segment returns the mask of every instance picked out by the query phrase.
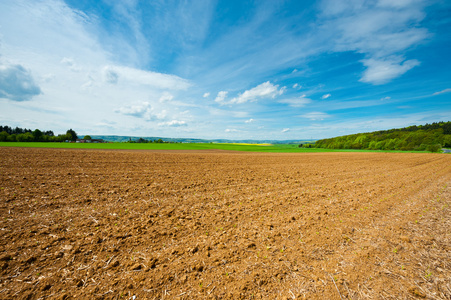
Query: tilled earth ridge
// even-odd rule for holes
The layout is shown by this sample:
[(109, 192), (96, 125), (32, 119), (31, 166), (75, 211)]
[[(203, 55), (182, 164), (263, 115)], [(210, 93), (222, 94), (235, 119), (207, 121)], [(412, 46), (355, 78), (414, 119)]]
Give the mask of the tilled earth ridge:
[(356, 153), (279, 154), (208, 152), (142, 152), (7, 148), (0, 148), (0, 299), (451, 299), (451, 155), (436, 154)]

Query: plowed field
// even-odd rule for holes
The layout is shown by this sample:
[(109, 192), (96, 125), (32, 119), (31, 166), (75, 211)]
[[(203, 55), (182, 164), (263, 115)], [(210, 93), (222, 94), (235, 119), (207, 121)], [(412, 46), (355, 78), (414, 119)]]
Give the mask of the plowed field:
[(0, 299), (305, 299), (451, 299), (451, 154), (352, 153), (277, 154), (214, 152), (151, 152), (7, 148), (0, 148)]

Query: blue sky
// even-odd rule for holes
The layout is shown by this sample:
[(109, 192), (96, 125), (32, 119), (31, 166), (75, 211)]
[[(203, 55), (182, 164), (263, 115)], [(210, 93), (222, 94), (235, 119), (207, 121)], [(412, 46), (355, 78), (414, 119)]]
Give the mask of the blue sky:
[(43, 129), (63, 133), (70, 127), (81, 134), (247, 139), (300, 139), (321, 138), (451, 120), (451, 2), (444, 0), (407, 0), (241, 1), (208, 1), (18, 0), (2, 0), (0, 4), (0, 122), (4, 125)]

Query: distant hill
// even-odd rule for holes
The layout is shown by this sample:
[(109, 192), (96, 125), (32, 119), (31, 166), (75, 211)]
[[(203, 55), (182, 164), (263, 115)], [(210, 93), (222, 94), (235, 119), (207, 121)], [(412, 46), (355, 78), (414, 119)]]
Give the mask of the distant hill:
[(451, 147), (451, 122), (448, 121), (416, 126), (418, 125), (403, 128), (355, 134), (326, 139), (317, 140), (315, 144), (316, 148), (339, 149), (357, 149), (382, 150), (425, 151), (437, 152), (443, 147)]
[(113, 142), (125, 142), (130, 141), (137, 142), (140, 138), (149, 141), (154, 141), (161, 140), (165, 142), (180, 143), (239, 143), (260, 144), (264, 143), (277, 144), (287, 144), (314, 143), (316, 140), (239, 140), (217, 139), (205, 139), (183, 138), (176, 138), (154, 137), (146, 137), (126, 136), (104, 135), (90, 135), (94, 139), (102, 139), (106, 141)]

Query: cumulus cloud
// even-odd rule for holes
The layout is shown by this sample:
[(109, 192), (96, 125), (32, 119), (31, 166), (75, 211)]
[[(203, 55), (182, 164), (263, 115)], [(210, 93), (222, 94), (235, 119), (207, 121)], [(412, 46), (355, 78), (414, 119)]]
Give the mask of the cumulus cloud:
[(436, 95), (438, 95), (451, 92), (451, 88), (446, 88), (448, 89), (445, 89), (441, 91), (433, 93), (434, 97)]
[(401, 62), (401, 58), (391, 58), (387, 59), (370, 59), (362, 60), (362, 62), (367, 68), (364, 73), (360, 81), (370, 83), (377, 85), (383, 84), (388, 82), (395, 78), (396, 78), (407, 72), (407, 71), (420, 64), (419, 61), (414, 59)]
[(203, 94), (203, 97), (206, 98), (210, 96), (210, 94), (211, 93), (207, 92)]
[(249, 90), (247, 90), (243, 93), (236, 97), (231, 100), (230, 103), (235, 103), (239, 104), (248, 102), (249, 101), (256, 101), (260, 98), (274, 98), (279, 95), (283, 95), (285, 88), (279, 89), (279, 85), (274, 85), (267, 81)]
[(227, 96), (228, 92), (226, 91), (222, 91), (218, 92), (217, 96), (214, 101), (218, 103), (224, 103), (225, 100)]
[(331, 94), (326, 94), (322, 96), (321, 99), (323, 99), (323, 100), (328, 98), (331, 97)]
[(162, 96), (159, 98), (159, 102), (163, 103), (164, 102), (168, 102), (172, 100), (173, 100), (174, 96), (168, 92), (164, 92)]
[(189, 125), (184, 121), (176, 120), (170, 120), (172, 121), (158, 123), (158, 126), (177, 127), (185, 126)]
[(312, 102), (312, 100), (306, 97), (305, 93), (304, 95), (303, 95), (299, 97), (286, 99), (281, 100), (277, 101), (280, 103), (287, 104), (292, 107), (303, 107), (308, 104)]
[(309, 119), (313, 121), (318, 121), (323, 120), (329, 117), (330, 117), (327, 113), (319, 112), (312, 112), (302, 115), (301, 116), (301, 117)]
[(26, 69), (21, 65), (6, 65), (0, 64), (0, 98), (4, 98), (15, 101), (24, 101), (31, 100), (35, 96), (40, 95), (42, 92), (39, 86), (35, 82), (32, 76), (30, 71)]
[(246, 120), (245, 119), (245, 123), (251, 123), (255, 121), (255, 120), (251, 118), (252, 119)]

